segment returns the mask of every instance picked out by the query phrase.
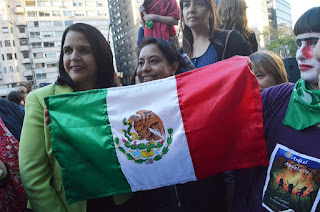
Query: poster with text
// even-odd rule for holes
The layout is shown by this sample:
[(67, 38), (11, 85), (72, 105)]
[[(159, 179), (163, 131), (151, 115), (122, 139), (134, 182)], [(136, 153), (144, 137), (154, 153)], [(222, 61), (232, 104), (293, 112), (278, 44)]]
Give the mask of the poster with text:
[(301, 154), (280, 144), (277, 144), (271, 156), (266, 179), (263, 191), (263, 195), (262, 204), (268, 211), (275, 212), (288, 210), (296, 212), (313, 212), (316, 210), (320, 197), (319, 189), (320, 185), (320, 159), (315, 158), (307, 155)]

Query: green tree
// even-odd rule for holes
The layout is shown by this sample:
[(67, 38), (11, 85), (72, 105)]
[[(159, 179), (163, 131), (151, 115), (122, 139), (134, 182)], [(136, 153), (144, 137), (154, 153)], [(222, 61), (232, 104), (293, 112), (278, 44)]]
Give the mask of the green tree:
[[(269, 48), (267, 49), (274, 52), (280, 56), (281, 57), (295, 57), (295, 56), (297, 49), (296, 43), (294, 38), (290, 37), (288, 38), (280, 38), (271, 42), (270, 44), (265, 47)], [(287, 45), (287, 49), (286, 47)]]

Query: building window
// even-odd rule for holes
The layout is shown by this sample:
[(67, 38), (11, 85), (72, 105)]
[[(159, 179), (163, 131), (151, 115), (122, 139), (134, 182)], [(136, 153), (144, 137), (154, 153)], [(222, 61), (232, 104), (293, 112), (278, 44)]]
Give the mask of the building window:
[(43, 42), (45, 48), (46, 47), (54, 47), (54, 45), (55, 47), (54, 42)]
[(12, 73), (14, 72), (14, 70), (12, 66), (9, 66), (9, 72)]
[(49, 12), (45, 12), (39, 11), (39, 16), (42, 17), (46, 17), (50, 16), (50, 13)]
[(33, 55), (35, 56), (33, 57), (37, 59), (44, 58), (43, 55), (43, 53), (34, 53)]
[(8, 27), (2, 27), (2, 30), (3, 34), (8, 34), (9, 32), (9, 31)]
[(2, 47), (2, 41), (0, 41), (0, 47)]
[(39, 27), (39, 22), (37, 21), (33, 21), (35, 22), (28, 22), (28, 27)]
[(53, 24), (54, 22), (54, 26), (63, 26), (63, 22), (61, 21), (54, 21)]
[(20, 46), (23, 46), (28, 45), (28, 40), (20, 40)]
[(29, 58), (29, 53), (27, 52), (23, 52), (25, 53), (21, 53), (23, 54), (23, 58)]
[(40, 74), (36, 74), (36, 78), (39, 79), (47, 79), (46, 73), (42, 73)]
[(74, 14), (76, 16), (85, 16), (85, 15), (84, 11), (75, 11)]
[(35, 43), (31, 43), (31, 46), (34, 48), (41, 48), (42, 46), (41, 42), (33, 42)]
[[(45, 58), (56, 58), (57, 56), (56, 57), (56, 52), (48, 52), (50, 53), (45, 53)], [(48, 69), (50, 67), (48, 65), (50, 64), (47, 64)]]
[(55, 37), (62, 37), (63, 33), (63, 31), (55, 31)]
[(52, 11), (52, 16), (61, 16), (61, 11)]
[(35, 66), (35, 68), (39, 69), (40, 68), (44, 68), (45, 66), (45, 64), (43, 63), (36, 63)]
[(83, 6), (83, 3), (81, 2), (73, 2), (73, 6), (78, 7)]
[(15, 42), (16, 41), (12, 40), (13, 46), (15, 46)]
[(19, 28), (19, 32), (21, 33), (25, 33), (25, 28)]
[(35, 0), (26, 0), (25, 3), (27, 7), (30, 7), (35, 6)]
[(41, 21), (39, 25), (42, 27), (52, 27), (52, 22), (50, 21)]
[(40, 36), (40, 32), (30, 32), (30, 38), (39, 38)]
[(105, 4), (101, 1), (97, 2), (96, 1), (96, 6), (99, 7), (103, 7), (104, 5)]
[(7, 60), (12, 60), (13, 59), (12, 54), (13, 53), (7, 53)]
[(37, 5), (40, 6), (49, 6), (49, 2), (47, 1), (37, 1)]
[(42, 36), (45, 37), (53, 37), (53, 32), (49, 31), (47, 32), (42, 32)]
[(5, 66), (4, 68), (4, 72), (6, 75), (7, 71), (7, 68)]
[(63, 11), (63, 16), (72, 16), (72, 11)]
[(27, 16), (30, 17), (37, 17), (37, 11), (27, 11)]
[(17, 59), (17, 55), (18, 54), (14, 53), (15, 59)]
[(72, 25), (73, 23), (73, 21), (66, 21), (64, 22), (66, 27)]
[(5, 47), (10, 47), (11, 45), (10, 40), (6, 40), (4, 41), (5, 43)]
[(3, 53), (2, 56), (2, 60), (5, 61), (5, 57)]
[(53, 63), (51, 64), (47, 64), (47, 68), (51, 68), (58, 67), (58, 64), (57, 63)]

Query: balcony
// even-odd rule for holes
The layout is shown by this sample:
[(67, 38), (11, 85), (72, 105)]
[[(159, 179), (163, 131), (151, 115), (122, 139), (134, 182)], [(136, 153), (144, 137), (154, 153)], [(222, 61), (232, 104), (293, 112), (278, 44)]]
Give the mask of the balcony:
[(28, 38), (28, 34), (26, 33), (19, 33), (18, 36), (19, 39), (27, 39)]
[(30, 51), (31, 50), (30, 46), (26, 45), (27, 46), (20, 46), (19, 49), (21, 52)]
[(26, 26), (27, 25), (27, 21), (21, 20), (17, 20), (19, 21), (15, 21), (16, 26)]
[(21, 60), (21, 63), (26, 64), (30, 64), (31, 62), (31, 58), (25, 58)]
[(25, 9), (22, 7), (14, 7), (13, 12), (16, 14), (24, 14), (25, 13)]
[(31, 70), (29, 71), (24, 71), (23, 73), (24, 77), (32, 77), (33, 75)]

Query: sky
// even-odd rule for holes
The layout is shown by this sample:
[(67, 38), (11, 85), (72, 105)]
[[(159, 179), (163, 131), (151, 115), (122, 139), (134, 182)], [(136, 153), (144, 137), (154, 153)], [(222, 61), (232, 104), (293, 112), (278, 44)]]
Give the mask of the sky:
[(320, 0), (285, 0), (291, 4), (292, 16), (292, 26), (293, 24), (293, 27), (297, 20), (304, 12), (313, 7), (320, 6)]

